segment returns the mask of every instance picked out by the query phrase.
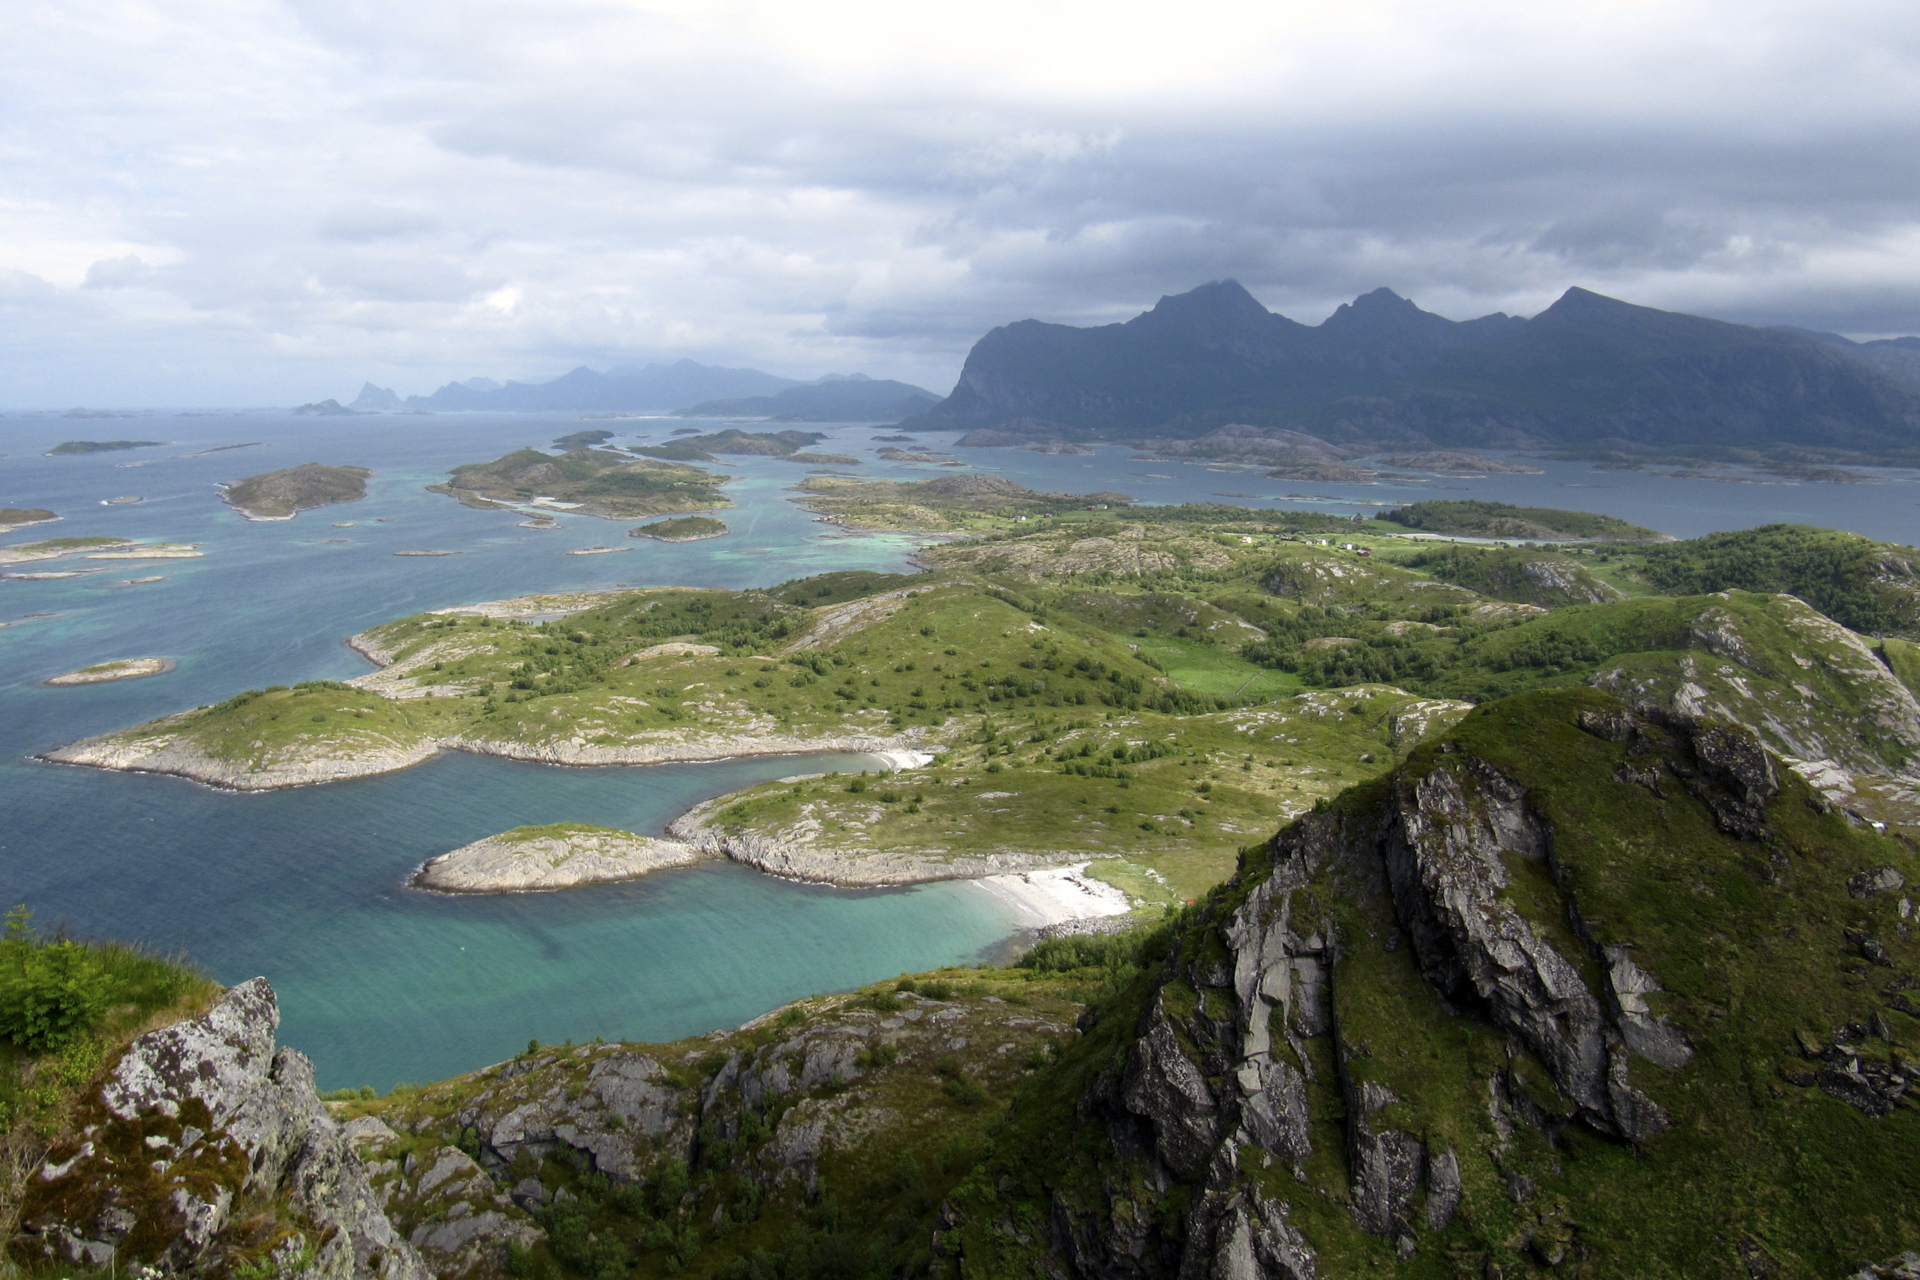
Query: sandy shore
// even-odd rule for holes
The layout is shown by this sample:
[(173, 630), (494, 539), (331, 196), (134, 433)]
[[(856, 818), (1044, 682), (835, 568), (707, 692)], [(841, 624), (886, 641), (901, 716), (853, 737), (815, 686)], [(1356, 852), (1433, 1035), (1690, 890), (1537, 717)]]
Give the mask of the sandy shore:
[(1065, 866), (981, 878), (969, 881), (1013, 910), (1022, 927), (1038, 928), (1070, 921), (1123, 915), (1132, 908), (1125, 891), (1085, 875), (1088, 862)]

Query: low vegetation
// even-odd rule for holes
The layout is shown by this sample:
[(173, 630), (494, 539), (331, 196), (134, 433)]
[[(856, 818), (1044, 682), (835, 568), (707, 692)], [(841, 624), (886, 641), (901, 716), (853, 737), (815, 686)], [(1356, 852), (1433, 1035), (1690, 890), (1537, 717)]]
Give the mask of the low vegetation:
[(1604, 515), (1546, 508), (1524, 507), (1482, 500), (1433, 500), (1381, 511), (1374, 518), (1429, 533), (1504, 539), (1577, 539), (1640, 542), (1662, 541), (1665, 535)]
[(607, 449), (577, 448), (557, 456), (530, 449), (518, 450), (490, 463), (470, 464), (455, 468), (448, 483), (432, 487), (433, 491), (450, 494), (470, 506), (525, 505), (540, 497), (569, 504), (580, 513), (618, 519), (729, 507), (734, 504), (717, 488), (731, 479), (698, 468), (645, 458), (635, 459)]
[(301, 511), (365, 498), (367, 480), (373, 473), (368, 468), (353, 466), (330, 466), (317, 463), (310, 463), (248, 478), (226, 487), (222, 495), (228, 504), (249, 515), (259, 518), (286, 518)]
[(11, 1237), (25, 1181), (53, 1137), (62, 1131), (76, 1099), (127, 1042), (150, 1027), (197, 1014), (216, 998), (220, 987), (190, 968), (119, 943), (87, 943), (37, 929), (26, 907), (9, 910), (0, 942), (0, 1238)]
[(703, 516), (675, 517), (630, 529), (627, 536), (652, 538), (662, 541), (691, 541), (722, 536), (729, 532), (728, 526), (718, 519)]

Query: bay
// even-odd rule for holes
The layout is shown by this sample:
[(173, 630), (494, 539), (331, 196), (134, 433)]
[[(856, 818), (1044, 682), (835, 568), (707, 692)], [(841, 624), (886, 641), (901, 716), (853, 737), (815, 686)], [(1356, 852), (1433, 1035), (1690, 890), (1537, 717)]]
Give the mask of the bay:
[[(573, 415), (299, 418), (263, 413), (96, 421), (14, 416), (0, 421), (0, 506), (49, 506), (66, 518), (3, 539), (103, 535), (198, 544), (199, 559), (58, 562), (27, 567), (100, 570), (75, 579), (1, 582), (0, 639), (0, 895), (84, 936), (119, 936), (186, 956), (226, 982), (266, 973), (283, 995), (284, 1039), (313, 1055), (324, 1087), (429, 1079), (481, 1066), (538, 1039), (671, 1038), (735, 1024), (795, 997), (995, 953), (1014, 925), (995, 900), (962, 884), (855, 893), (782, 882), (727, 864), (553, 894), (447, 899), (403, 887), (424, 859), (510, 825), (571, 819), (655, 832), (686, 806), (758, 780), (803, 771), (873, 767), (862, 757), (768, 758), (645, 768), (567, 769), (451, 754), (394, 775), (267, 795), (228, 795), (176, 779), (39, 765), (32, 752), (272, 683), (355, 676), (369, 668), (343, 641), (368, 626), (417, 611), (541, 591), (650, 585), (753, 586), (835, 569), (906, 570), (917, 539), (853, 533), (820, 523), (786, 499), (802, 468), (776, 459), (725, 456), (715, 468), (735, 475), (729, 537), (683, 545), (624, 539), (625, 524), (563, 514), (555, 531), (521, 529), (514, 513), (472, 510), (426, 490), (449, 470), (592, 425), (616, 431), (620, 442), (660, 442), (684, 424), (668, 418), (584, 423)], [(1920, 495), (1908, 472), (1870, 471), (1869, 485), (1792, 483), (1740, 472), (1734, 484), (1542, 462), (1543, 475), (1332, 485), (1269, 480), (1256, 471), (1141, 460), (1131, 448), (1104, 445), (1088, 458), (999, 449), (953, 451), (973, 469), (1060, 492), (1123, 491), (1146, 503), (1204, 501), (1360, 515), (1426, 497), (1472, 497), (1603, 512), (1682, 536), (1787, 519), (1913, 542)], [(279, 522), (248, 522), (221, 504), (216, 484), (308, 461), (373, 467), (369, 497)], [(96, 661), (171, 656), (179, 667), (159, 678), (50, 690), (45, 677)], [(851, 473), (915, 480), (955, 469), (877, 460), (871, 425), (844, 424), (816, 449), (865, 458)], [(102, 436), (169, 440), (158, 449), (44, 458), (62, 438)], [(593, 545), (632, 547), (610, 555), (567, 555)], [(920, 433), (935, 449), (951, 446), (953, 433)]]

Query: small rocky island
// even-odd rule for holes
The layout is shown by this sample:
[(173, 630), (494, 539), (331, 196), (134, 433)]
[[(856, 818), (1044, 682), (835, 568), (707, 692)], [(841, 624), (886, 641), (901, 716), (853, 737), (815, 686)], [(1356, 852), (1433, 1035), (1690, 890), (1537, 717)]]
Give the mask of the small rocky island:
[(690, 865), (713, 856), (693, 844), (647, 837), (618, 829), (574, 823), (560, 823), (541, 826), (524, 826), (477, 841), (428, 861), (411, 881), (415, 887), (448, 893), (493, 893), (555, 890), (587, 884), (633, 879), (663, 869)]
[(225, 488), (222, 495), (225, 501), (251, 521), (278, 521), (291, 519), (301, 511), (365, 498), (367, 480), (373, 473), (370, 469), (354, 466), (329, 466), (317, 463), (309, 463), (244, 479)]
[(44, 681), (47, 686), (60, 687), (87, 685), (154, 676), (174, 670), (177, 665), (173, 659), (161, 657), (140, 658), (115, 660), (89, 666), (51, 677)]
[(728, 526), (718, 519), (702, 516), (690, 516), (659, 521), (630, 530), (627, 536), (650, 538), (667, 542), (685, 542), (720, 537), (730, 533)]

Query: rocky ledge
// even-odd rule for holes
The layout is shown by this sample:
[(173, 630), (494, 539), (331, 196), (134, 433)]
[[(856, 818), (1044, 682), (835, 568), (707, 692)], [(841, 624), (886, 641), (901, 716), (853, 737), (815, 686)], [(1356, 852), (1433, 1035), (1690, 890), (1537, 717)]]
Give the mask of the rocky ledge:
[(16, 1248), (62, 1265), (153, 1274), (297, 1275), (316, 1280), (425, 1280), (435, 1272), (383, 1212), (348, 1135), (328, 1114), (314, 1087), (312, 1063), (297, 1051), (275, 1048), (278, 1013), (275, 993), (263, 977), (233, 988), (206, 1016), (150, 1032), (135, 1040), (79, 1109), (73, 1131), (26, 1181)]
[(323, 754), (330, 746), (320, 742), (310, 754), (278, 759), (257, 769), (248, 760), (219, 758), (174, 735), (150, 732), (142, 735), (116, 734), (87, 739), (38, 753), (38, 758), (51, 762), (128, 771), (169, 774), (223, 789), (248, 792), (284, 789), (392, 772), (423, 762), (437, 753), (438, 744), (430, 740), (357, 748), (347, 754)]
[(622, 830), (578, 824), (557, 824), (545, 827), (522, 827), (477, 841), (428, 861), (412, 879), (415, 887), (446, 893), (492, 893), (554, 890), (586, 884), (634, 879), (656, 871), (690, 865), (714, 856), (702, 849), (685, 843), (642, 836)]

